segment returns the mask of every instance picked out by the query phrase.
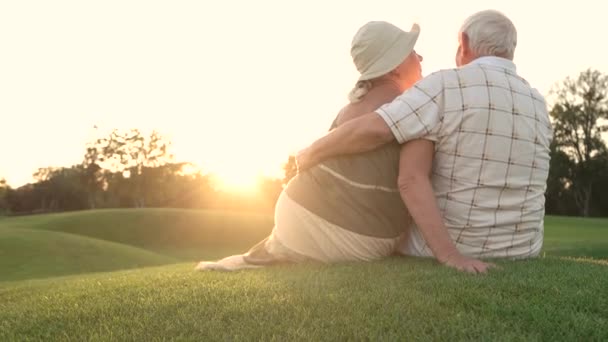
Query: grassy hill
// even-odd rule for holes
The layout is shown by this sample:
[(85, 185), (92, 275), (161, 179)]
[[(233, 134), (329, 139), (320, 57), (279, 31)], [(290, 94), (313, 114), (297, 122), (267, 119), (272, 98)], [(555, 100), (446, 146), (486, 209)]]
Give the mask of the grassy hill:
[(434, 261), (411, 258), (395, 258), (373, 263), (351, 263), (329, 266), (313, 264), (289, 265), (259, 270), (230, 273), (199, 273), (191, 271), (197, 259), (241, 251), (267, 234), (272, 226), (272, 219), (267, 216), (190, 210), (150, 209), (146, 210), (107, 210), (0, 219), (0, 341), (33, 340), (385, 340), (608, 340), (608, 220), (547, 217), (544, 257), (529, 261), (500, 261), (501, 270), (477, 277), (458, 273), (437, 265)]
[(180, 209), (147, 209), (127, 210), (106, 210), (82, 211), (56, 214), (6, 218), (0, 221), (0, 228), (22, 228), (66, 233), (133, 246), (179, 258), (191, 260), (206, 257), (217, 257), (229, 252), (245, 251), (255, 243), (261, 240), (271, 231), (273, 224), (272, 217), (265, 215), (219, 211), (188, 210)]
[(127, 245), (58, 232), (32, 230), (28, 229), (9, 229), (0, 229), (0, 281), (7, 280), (16, 280), (82, 273), (109, 271), (121, 269), (161, 265), (178, 262), (176, 258), (156, 253)]

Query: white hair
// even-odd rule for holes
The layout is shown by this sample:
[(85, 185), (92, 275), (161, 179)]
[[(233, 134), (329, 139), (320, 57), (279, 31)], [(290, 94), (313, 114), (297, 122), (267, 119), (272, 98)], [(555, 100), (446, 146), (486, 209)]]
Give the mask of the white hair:
[(513, 60), (515, 50), (517, 43), (517, 31), (510, 19), (500, 12), (493, 10), (486, 10), (474, 14), (467, 18), (459, 31), (466, 34), (469, 39), (469, 46), (473, 53), (480, 57), (483, 56), (496, 56)]

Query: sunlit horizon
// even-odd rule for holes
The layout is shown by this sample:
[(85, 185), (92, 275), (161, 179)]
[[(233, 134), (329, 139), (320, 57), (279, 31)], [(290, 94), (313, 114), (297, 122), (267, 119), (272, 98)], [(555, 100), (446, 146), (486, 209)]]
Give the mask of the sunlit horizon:
[(603, 20), (605, 4), (589, 0), (580, 0), (575, 5), (524, 1), (473, 0), (457, 2), (433, 1), (414, 4), (400, 0), (340, 3), (317, 0), (304, 3), (289, 3), (275, 0), (216, 2), (182, 2), (130, 0), (111, 0), (100, 3), (69, 0), (3, 2), (0, 6), (0, 40), (3, 46), (0, 67), (0, 114), (2, 121), (0, 175), (14, 188), (33, 181), (32, 174), (40, 167), (71, 167), (82, 162), (86, 144), (112, 129), (127, 130), (133, 128), (146, 132), (157, 130), (171, 141), (175, 162), (193, 162), (205, 173), (215, 173), (225, 189), (251, 191), (259, 176), (283, 178), (282, 166), (288, 157), (326, 132), (339, 109), (346, 104), (346, 95), (358, 77), (350, 56), (350, 41), (359, 27), (370, 20), (386, 20), (406, 29), (416, 21), (423, 27), (415, 49), (424, 56), (423, 74), (454, 66), (457, 32), (463, 20), (476, 11), (492, 8), (502, 11), (511, 18), (518, 30), (518, 45), (515, 60), (519, 73), (546, 96), (553, 85), (588, 68), (608, 73), (608, 49), (602, 43), (605, 34), (597, 27)]
[[(212, 176), (215, 177), (215, 185), (221, 190), (229, 192), (236, 192), (253, 195), (260, 191), (260, 181), (265, 175), (258, 173), (249, 173), (230, 170), (222, 171), (212, 172)], [(272, 175), (266, 175), (266, 177), (272, 177)]]

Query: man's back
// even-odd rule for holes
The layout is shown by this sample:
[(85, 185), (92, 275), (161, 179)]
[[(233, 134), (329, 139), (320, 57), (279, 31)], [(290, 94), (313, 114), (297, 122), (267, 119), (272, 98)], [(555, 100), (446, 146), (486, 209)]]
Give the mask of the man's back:
[[(432, 181), (439, 207), (450, 235), (460, 251), (467, 255), (485, 257), (528, 257), (537, 255), (542, 247), (543, 237), (544, 195), (549, 167), (549, 147), (552, 135), (551, 126), (543, 97), (515, 72), (515, 66), (510, 60), (494, 57), (483, 57), (461, 68), (441, 71), (430, 76), (441, 89), (421, 89), (441, 107), (439, 121), (424, 138), (435, 140), (435, 154)], [(412, 236), (405, 249), (406, 254), (433, 256), (418, 230), (413, 228)]]

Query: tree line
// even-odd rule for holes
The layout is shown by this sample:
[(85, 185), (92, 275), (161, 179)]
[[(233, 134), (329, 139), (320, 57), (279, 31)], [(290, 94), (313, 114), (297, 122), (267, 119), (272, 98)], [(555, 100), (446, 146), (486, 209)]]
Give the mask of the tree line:
[[(136, 129), (126, 131), (113, 130), (108, 136), (87, 144), (82, 162), (70, 167), (51, 167), (38, 169), (33, 175), (34, 182), (15, 189), (10, 188), (4, 180), (0, 180), (0, 213), (25, 214), (104, 208), (132, 208), (155, 207), (188, 208), (203, 208), (262, 211), (271, 211), (283, 185), (283, 179), (260, 178), (258, 186), (259, 190), (256, 194), (239, 194), (218, 188), (216, 176), (203, 173), (192, 163), (174, 162), (174, 157), (170, 152), (171, 143), (155, 130), (148, 137)], [(295, 168), (295, 161), (290, 161), (285, 167)]]
[(589, 69), (580, 73), (577, 78), (568, 78), (561, 82), (552, 93), (554, 100), (550, 111), (554, 132), (554, 139), (551, 146), (551, 157), (546, 196), (546, 211), (551, 214), (581, 216), (608, 216), (608, 148), (601, 134), (608, 132), (608, 76), (596, 70)]
[[(260, 178), (259, 192), (254, 196), (231, 193), (218, 189), (213, 175), (201, 173), (191, 163), (176, 163), (170, 151), (170, 142), (157, 132), (152, 132), (148, 137), (136, 129), (126, 131), (113, 130), (107, 137), (97, 139), (86, 146), (82, 163), (68, 167), (50, 167), (37, 170), (34, 174), (35, 182), (15, 189), (10, 188), (4, 179), (0, 178), (0, 214), (24, 214), (102, 208), (160, 207), (271, 211), (283, 187), (297, 172), (294, 156), (290, 156), (284, 165), (285, 177), (281, 179)], [(577, 78), (567, 78), (556, 86), (549, 96), (550, 114), (554, 131), (554, 139), (551, 146), (551, 160), (546, 196), (546, 213), (556, 215), (595, 216), (608, 216), (608, 149), (601, 133), (608, 132), (608, 77), (597, 70), (584, 70)]]

